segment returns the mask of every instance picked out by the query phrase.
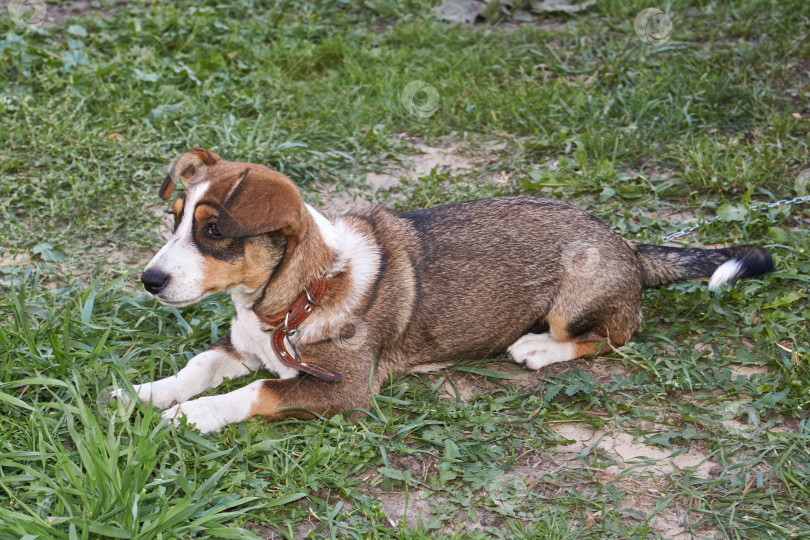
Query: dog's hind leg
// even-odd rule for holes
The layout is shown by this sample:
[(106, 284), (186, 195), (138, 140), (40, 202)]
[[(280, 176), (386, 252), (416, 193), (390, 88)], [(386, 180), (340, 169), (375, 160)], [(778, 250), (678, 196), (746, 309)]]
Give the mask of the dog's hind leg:
[[(578, 339), (567, 341), (557, 340), (550, 332), (541, 334), (525, 334), (507, 349), (507, 356), (513, 361), (529, 369), (537, 370), (551, 364), (575, 359), (584, 356), (598, 354), (610, 350), (609, 340), (605, 338), (600, 338), (593, 341)], [(588, 336), (594, 338), (599, 336)]]
[(558, 312), (552, 312), (546, 319), (550, 329), (548, 333), (524, 335), (507, 349), (507, 356), (513, 361), (530, 369), (536, 370), (551, 364), (575, 359), (579, 357), (604, 353), (627, 342), (640, 323), (640, 310), (626, 309), (633, 306), (623, 305), (616, 310), (599, 310), (603, 313), (609, 313), (609, 317), (600, 317), (597, 312), (588, 316), (566, 317)]
[(553, 363), (568, 361), (578, 357), (576, 346), (573, 342), (558, 341), (549, 332), (540, 334), (525, 334), (507, 349), (507, 356), (515, 362), (529, 369), (536, 370)]

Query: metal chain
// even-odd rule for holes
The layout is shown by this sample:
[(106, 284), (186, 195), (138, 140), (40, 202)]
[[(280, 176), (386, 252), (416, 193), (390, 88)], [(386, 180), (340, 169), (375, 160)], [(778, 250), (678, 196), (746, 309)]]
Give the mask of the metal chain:
[[(765, 203), (751, 206), (750, 210), (754, 211), (767, 210), (771, 208), (786, 205), (797, 205), (810, 202), (810, 196), (798, 196), (792, 199), (786, 199), (777, 201), (770, 203)], [(701, 221), (694, 225), (685, 228), (681, 230), (661, 238), (665, 242), (669, 242), (673, 240), (690, 234), (702, 226), (707, 225), (715, 221), (722, 219), (719, 215), (703, 221)]]

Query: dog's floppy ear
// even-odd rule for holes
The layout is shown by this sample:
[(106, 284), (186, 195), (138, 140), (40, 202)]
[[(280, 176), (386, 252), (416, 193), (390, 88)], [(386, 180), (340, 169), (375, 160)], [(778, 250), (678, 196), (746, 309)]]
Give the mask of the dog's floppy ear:
[(171, 196), (176, 184), (178, 178), (182, 178), (186, 185), (197, 175), (202, 175), (206, 167), (214, 165), (221, 160), (220, 156), (207, 150), (200, 148), (196, 148), (188, 151), (177, 158), (170, 168), (169, 172), (166, 177), (158, 192), (159, 196), (164, 200), (168, 200)]
[(272, 172), (268, 174), (246, 168), (242, 173), (220, 209), (217, 221), (217, 226), (221, 234), (227, 238), (243, 238), (272, 232), (284, 236), (294, 236), (303, 235), (305, 224), (303, 213), (305, 209), (302, 198), (292, 182), (279, 173)]

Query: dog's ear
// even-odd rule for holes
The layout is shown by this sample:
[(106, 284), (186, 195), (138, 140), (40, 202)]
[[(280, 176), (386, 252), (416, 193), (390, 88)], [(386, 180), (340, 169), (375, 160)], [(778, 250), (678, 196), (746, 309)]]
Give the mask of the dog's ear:
[(227, 238), (243, 238), (268, 233), (272, 233), (289, 237), (303, 235), (306, 221), (303, 214), (306, 210), (299, 192), (291, 181), (277, 172), (265, 173), (247, 168), (241, 173), (237, 182), (222, 205), (217, 220), (217, 227), (222, 235)]
[(182, 178), (185, 186), (193, 180), (198, 174), (201, 178), (207, 166), (212, 166), (221, 160), (220, 156), (207, 150), (200, 148), (196, 148), (188, 151), (177, 158), (170, 168), (169, 172), (166, 177), (158, 192), (159, 196), (164, 200), (168, 200), (171, 196), (177, 182), (178, 178)]

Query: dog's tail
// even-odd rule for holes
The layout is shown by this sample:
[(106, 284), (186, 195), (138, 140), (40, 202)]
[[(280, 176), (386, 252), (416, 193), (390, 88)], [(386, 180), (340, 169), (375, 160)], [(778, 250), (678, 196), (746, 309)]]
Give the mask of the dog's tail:
[(716, 289), (728, 282), (764, 274), (773, 270), (774, 264), (770, 253), (762, 247), (750, 245), (716, 249), (680, 248), (637, 243), (635, 247), (641, 266), (643, 283), (645, 287), (657, 286), (682, 280), (709, 278), (709, 289)]

